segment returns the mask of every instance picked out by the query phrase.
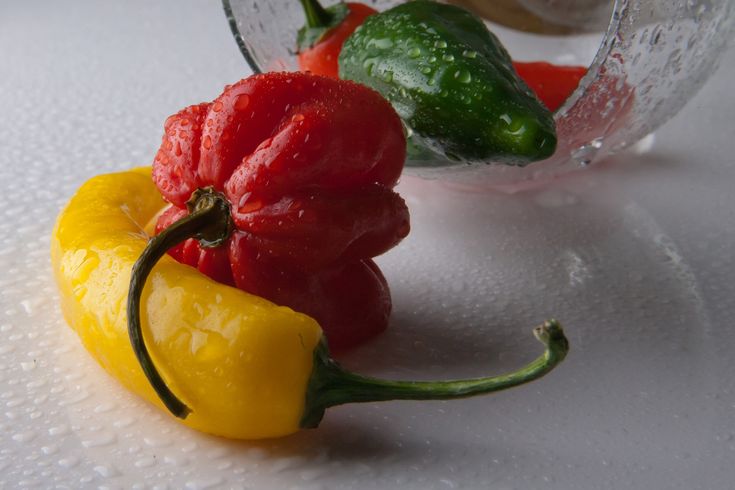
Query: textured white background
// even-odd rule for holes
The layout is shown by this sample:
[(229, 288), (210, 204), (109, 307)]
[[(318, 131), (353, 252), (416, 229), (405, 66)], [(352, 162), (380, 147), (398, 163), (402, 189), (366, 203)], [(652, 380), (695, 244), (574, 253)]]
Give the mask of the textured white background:
[(532, 192), (510, 195), (462, 190), (406, 177), (399, 188), (411, 207), (413, 230), (408, 240), (379, 260), (393, 288), (395, 311), (390, 332), (342, 360), (350, 367), (371, 374), (409, 378), (455, 377), (498, 372), (518, 366), (539, 353), (529, 329), (550, 314), (564, 321), (574, 349), (566, 363), (543, 381), (496, 396), (452, 402), (400, 402), (342, 407), (329, 411), (321, 428), (276, 441), (232, 442), (191, 432), (123, 390), (90, 360), (61, 319), (48, 259), (49, 236), (56, 214), (75, 189), (91, 175), (149, 163), (159, 143), (163, 119), (183, 106), (215, 97), (225, 84), (246, 76), (249, 71), (232, 39), (218, 1), (82, 1), (0, 2), (0, 294), (0, 487), (79, 488), (427, 489), (475, 488), (511, 489), (730, 488), (735, 478), (735, 396), (733, 392), (735, 288), (732, 246), (735, 241), (735, 132), (732, 125), (735, 103), (730, 82), (735, 73), (735, 52), (729, 51), (719, 72), (681, 114), (658, 132), (647, 153), (631, 152)]

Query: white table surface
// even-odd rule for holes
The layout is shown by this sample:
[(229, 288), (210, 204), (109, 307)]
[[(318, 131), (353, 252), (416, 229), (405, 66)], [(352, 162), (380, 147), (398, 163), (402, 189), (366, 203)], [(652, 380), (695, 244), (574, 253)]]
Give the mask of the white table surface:
[(529, 330), (551, 314), (564, 322), (573, 347), (568, 361), (540, 382), (497, 395), (454, 402), (399, 402), (345, 406), (330, 410), (320, 428), (274, 441), (235, 442), (192, 432), (122, 389), (89, 358), (61, 317), (48, 257), (49, 237), (56, 214), (75, 189), (91, 175), (150, 163), (158, 145), (165, 117), (186, 105), (215, 97), (225, 85), (250, 73), (231, 36), (218, 1), (81, 1), (0, 3), (0, 182), (2, 197), (0, 245), (0, 488), (50, 488), (455, 489), (727, 489), (735, 482), (735, 394), (733, 390), (735, 315), (735, 205), (734, 50), (728, 51), (717, 74), (676, 118), (658, 131), (647, 152), (632, 151), (536, 190), (512, 195), (467, 191), (407, 176), (398, 187), (412, 209), (412, 236), (379, 260), (393, 290), (394, 313), (388, 333), (342, 359), (349, 368), (387, 377), (429, 378), (477, 375), (509, 370), (533, 358), (540, 351)]

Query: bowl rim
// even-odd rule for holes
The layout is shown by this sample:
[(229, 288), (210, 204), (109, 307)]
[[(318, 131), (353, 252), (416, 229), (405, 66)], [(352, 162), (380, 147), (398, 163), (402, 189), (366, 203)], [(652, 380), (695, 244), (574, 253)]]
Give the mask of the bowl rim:
[(254, 74), (260, 74), (262, 71), (247, 47), (245, 40), (240, 31), (237, 24), (237, 20), (234, 15), (230, 1), (231, 0), (222, 0), (222, 5), (231, 31), (234, 37), (238, 47), (241, 53), (252, 70)]
[[(553, 113), (555, 121), (559, 122), (578, 101), (583, 98), (593, 84), (613, 47), (615, 36), (619, 29), (622, 10), (628, 7), (629, 0), (614, 0), (614, 4), (610, 14), (610, 19), (597, 51), (584, 76), (575, 89), (558, 109)], [(248, 47), (244, 37), (240, 31), (231, 4), (231, 0), (222, 0), (222, 5), (232, 34), (241, 53), (255, 75), (264, 72), (259, 65)]]

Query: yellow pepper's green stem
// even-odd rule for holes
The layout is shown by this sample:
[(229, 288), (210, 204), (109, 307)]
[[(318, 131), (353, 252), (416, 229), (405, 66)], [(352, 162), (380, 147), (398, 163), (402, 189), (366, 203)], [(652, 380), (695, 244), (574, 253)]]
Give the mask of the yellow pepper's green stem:
[(500, 376), (462, 380), (440, 381), (392, 381), (361, 376), (345, 370), (328, 355), (325, 343), (316, 349), (314, 367), (307, 392), (306, 409), (301, 421), (301, 428), (315, 428), (321, 420), (326, 408), (346, 403), (380, 401), (400, 399), (411, 400), (429, 400), (461, 398), (503, 390), (532, 381), (546, 374), (565, 358), (569, 348), (568, 342), (559, 323), (553, 319), (534, 329), (534, 334), (546, 347), (545, 353), (519, 370)]
[(146, 347), (142, 332), (140, 316), (140, 300), (146, 280), (154, 266), (169, 249), (189, 238), (197, 238), (203, 247), (215, 247), (221, 245), (229, 236), (232, 230), (229, 205), (225, 197), (210, 188), (196, 190), (188, 204), (190, 214), (174, 223), (149, 241), (143, 252), (133, 266), (131, 276), (127, 302), (128, 332), (133, 349), (144, 373), (161, 400), (174, 416), (184, 419), (191, 411), (168, 387), (158, 372)]

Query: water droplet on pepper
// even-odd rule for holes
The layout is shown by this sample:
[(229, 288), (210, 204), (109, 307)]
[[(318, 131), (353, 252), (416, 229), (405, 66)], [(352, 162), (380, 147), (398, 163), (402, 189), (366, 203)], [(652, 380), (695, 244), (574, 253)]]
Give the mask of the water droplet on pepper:
[(455, 72), (454, 77), (456, 79), (460, 82), (463, 83), (470, 83), (472, 79), (470, 72), (466, 70), (459, 70)]
[(234, 108), (239, 111), (244, 109), (248, 106), (250, 101), (250, 97), (246, 94), (241, 94), (236, 97), (234, 104)]

